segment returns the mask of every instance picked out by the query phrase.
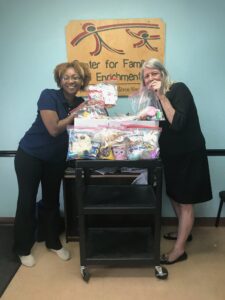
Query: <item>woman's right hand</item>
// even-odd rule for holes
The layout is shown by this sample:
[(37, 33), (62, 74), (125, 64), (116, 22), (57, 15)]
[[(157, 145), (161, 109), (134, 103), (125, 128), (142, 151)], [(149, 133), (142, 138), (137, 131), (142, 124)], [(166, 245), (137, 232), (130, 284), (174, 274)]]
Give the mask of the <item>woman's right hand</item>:
[(149, 106), (139, 112), (138, 114), (138, 118), (142, 120), (146, 120), (147, 117), (154, 117), (156, 114), (158, 110), (154, 107), (153, 106)]
[(70, 109), (69, 115), (76, 115), (77, 111), (78, 111), (83, 108), (86, 104), (85, 100), (84, 102), (83, 102), (78, 106), (71, 110)]

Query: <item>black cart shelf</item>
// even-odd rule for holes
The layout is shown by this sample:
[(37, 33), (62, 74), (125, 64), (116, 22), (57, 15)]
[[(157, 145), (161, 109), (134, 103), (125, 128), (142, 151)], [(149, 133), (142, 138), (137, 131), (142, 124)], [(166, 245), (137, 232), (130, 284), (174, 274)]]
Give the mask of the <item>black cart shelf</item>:
[[(79, 227), (80, 239), (80, 254), (81, 274), (86, 282), (91, 277), (87, 266), (96, 265), (128, 266), (151, 265), (155, 265), (155, 276), (160, 279), (165, 279), (168, 275), (166, 268), (160, 266), (160, 231), (162, 188), (162, 164), (160, 160), (118, 161), (88, 160), (77, 160), (75, 169), (76, 183), (76, 198), (78, 202)], [(125, 184), (121, 185), (113, 182), (103, 185), (95, 184), (90, 180), (91, 174), (94, 170), (105, 167), (115, 167), (144, 168), (148, 170), (148, 185)]]

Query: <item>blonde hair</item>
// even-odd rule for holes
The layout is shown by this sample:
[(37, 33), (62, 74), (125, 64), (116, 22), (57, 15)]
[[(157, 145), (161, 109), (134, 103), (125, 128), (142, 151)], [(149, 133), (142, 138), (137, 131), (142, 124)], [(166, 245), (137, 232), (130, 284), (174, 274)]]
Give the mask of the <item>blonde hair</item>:
[(173, 83), (170, 78), (168, 72), (164, 66), (159, 60), (155, 58), (152, 58), (144, 62), (141, 69), (141, 84), (143, 88), (145, 86), (144, 81), (144, 70), (147, 68), (153, 68), (159, 70), (163, 79), (162, 84), (163, 93), (166, 93), (170, 88)]
[(86, 63), (80, 62), (77, 60), (73, 60), (75, 61), (62, 63), (57, 65), (54, 70), (54, 78), (56, 82), (58, 87), (61, 87), (61, 80), (63, 76), (68, 68), (74, 68), (74, 69), (82, 80), (82, 83), (81, 90), (84, 90), (88, 85), (91, 79), (91, 75), (88, 64)]

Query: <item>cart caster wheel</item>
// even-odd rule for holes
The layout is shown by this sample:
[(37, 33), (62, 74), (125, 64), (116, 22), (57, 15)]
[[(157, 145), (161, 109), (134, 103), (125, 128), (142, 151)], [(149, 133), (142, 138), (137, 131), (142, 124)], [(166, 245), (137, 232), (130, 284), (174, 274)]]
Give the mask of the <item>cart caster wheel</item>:
[(168, 272), (166, 268), (161, 266), (155, 266), (155, 276), (159, 279), (167, 279), (168, 275)]
[(89, 273), (87, 268), (83, 266), (81, 266), (80, 271), (84, 281), (87, 282), (89, 281), (90, 277), (90, 273)]

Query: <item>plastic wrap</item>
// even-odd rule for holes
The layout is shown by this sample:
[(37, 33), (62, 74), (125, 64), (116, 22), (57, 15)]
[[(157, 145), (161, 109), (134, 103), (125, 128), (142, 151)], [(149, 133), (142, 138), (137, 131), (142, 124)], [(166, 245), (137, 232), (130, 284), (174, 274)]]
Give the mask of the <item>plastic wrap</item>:
[(131, 101), (131, 105), (134, 115), (135, 115), (139, 118), (143, 115), (145, 115), (147, 120), (165, 120), (162, 108), (159, 100), (155, 97), (154, 93), (150, 91), (143, 87), (140, 91), (136, 92), (129, 96), (129, 100)]
[(128, 122), (120, 123), (107, 120), (104, 122), (96, 122), (94, 121), (86, 123), (86, 126), (77, 126), (68, 128), (69, 140), (69, 146), (67, 160), (76, 159), (96, 159), (119, 160), (130, 160), (153, 159), (159, 158), (159, 148), (158, 141), (161, 131), (160, 127), (145, 125), (149, 122), (142, 121), (136, 122)]

